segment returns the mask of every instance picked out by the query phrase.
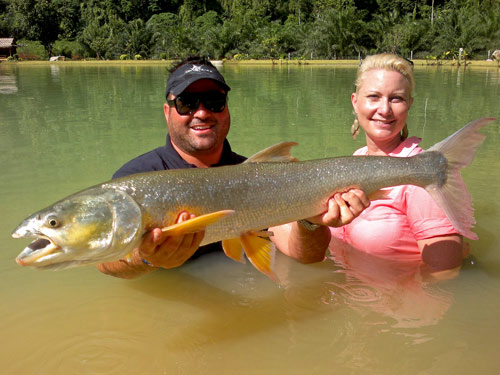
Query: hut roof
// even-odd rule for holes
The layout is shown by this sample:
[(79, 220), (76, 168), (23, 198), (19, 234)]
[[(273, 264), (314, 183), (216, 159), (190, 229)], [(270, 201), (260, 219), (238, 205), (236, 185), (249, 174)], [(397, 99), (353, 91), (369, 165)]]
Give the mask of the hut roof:
[(6, 48), (13, 47), (14, 45), (14, 38), (0, 38), (0, 48)]

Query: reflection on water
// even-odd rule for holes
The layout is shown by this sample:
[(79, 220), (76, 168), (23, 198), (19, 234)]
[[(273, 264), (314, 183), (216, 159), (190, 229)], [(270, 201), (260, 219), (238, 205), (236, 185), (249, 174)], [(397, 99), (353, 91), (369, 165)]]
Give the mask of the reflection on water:
[(58, 65), (54, 64), (50, 64), (50, 70), (51, 76), (53, 80), (58, 80), (60, 77), (60, 68)]
[(437, 324), (453, 302), (453, 295), (428, 282), (432, 275), (425, 274), (425, 268), (419, 261), (409, 262), (376, 256), (355, 249), (339, 241), (332, 241), (331, 249), (333, 261), (343, 268), (346, 279), (344, 284), (334, 284), (339, 289), (338, 293), (344, 298), (343, 302), (355, 308), (369, 308), (379, 313), (392, 318), (396, 322), (391, 326), (399, 328), (413, 328)]
[(17, 93), (18, 89), (16, 80), (16, 76), (13, 74), (9, 74), (9, 72), (4, 72), (0, 71), (0, 94), (12, 94)]
[[(166, 66), (57, 66), (24, 66), (20, 65), (0, 66), (0, 87), (16, 86), (0, 98), (0, 163), (3, 172), (0, 181), (0, 281), (1, 289), (0, 324), (4, 345), (0, 354), (0, 366), (5, 374), (236, 374), (313, 374), (346, 373), (400, 374), (495, 373), (499, 347), (500, 267), (498, 220), (500, 175), (495, 172), (500, 166), (498, 122), (483, 130), (487, 137), (472, 166), (464, 173), (475, 203), (479, 241), (471, 242), (471, 252), (477, 260), (475, 267), (464, 267), (457, 278), (441, 283), (433, 282), (417, 263), (391, 262), (333, 244), (328, 259), (320, 263), (304, 266), (278, 253), (276, 267), (282, 283), (279, 287), (248, 264), (242, 265), (219, 254), (209, 254), (174, 270), (157, 272), (137, 280), (123, 281), (102, 275), (92, 266), (57, 272), (37, 271), (18, 267), (14, 259), (28, 241), (10, 239), (10, 232), (26, 215), (78, 190), (106, 180), (125, 161), (164, 143), (165, 125), (162, 109)], [(302, 159), (351, 154), (364, 140), (352, 141), (349, 132), (352, 116), (349, 100), (356, 69), (346, 67), (222, 67), (230, 86), (232, 125), (230, 139), (233, 149), (246, 156), (282, 140), (299, 141), (295, 154)], [(411, 135), (423, 136), (424, 148), (437, 142), (469, 121), (482, 116), (498, 116), (500, 88), (499, 70), (416, 69), (417, 90), (409, 121)]]
[(295, 306), (316, 311), (336, 310), (340, 307), (351, 309), (364, 316), (373, 312), (390, 319), (379, 324), (380, 328), (416, 328), (436, 325), (453, 303), (453, 294), (443, 289), (427, 274), (421, 262), (406, 262), (399, 260), (387, 259), (357, 250), (342, 242), (334, 239), (330, 247), (331, 254), (325, 262), (324, 268), (329, 271), (317, 274), (313, 283), (303, 283), (304, 279), (295, 273), (290, 274), (290, 269), (280, 271), (279, 276), (285, 280), (285, 296), (288, 302)]

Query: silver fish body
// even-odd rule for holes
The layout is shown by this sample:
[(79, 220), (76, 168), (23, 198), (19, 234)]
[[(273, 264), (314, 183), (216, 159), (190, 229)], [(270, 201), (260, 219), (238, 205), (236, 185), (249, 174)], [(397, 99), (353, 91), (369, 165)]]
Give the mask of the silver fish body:
[(438, 203), (458, 231), (469, 238), (477, 238), (471, 229), (474, 222), (471, 199), (458, 170), (470, 163), (485, 136), (476, 131), (494, 119), (480, 119), (469, 124), (423, 153), (407, 158), (356, 156), (323, 159), (299, 162), (248, 162), (244, 164), (206, 169), (188, 169), (151, 172), (133, 175), (103, 183), (70, 196), (28, 217), (13, 232), (14, 238), (37, 237), (17, 258), (18, 264), (56, 269), (120, 259), (138, 246), (144, 233), (156, 227), (171, 227), (175, 222), (180, 211), (186, 211), (199, 216), (226, 210), (235, 212), (207, 226), (202, 245), (222, 240), (234, 239), (251, 232), (317, 215), (324, 212), (327, 200), (335, 193), (357, 187), (369, 194), (385, 187), (410, 184), (424, 187)]
[(207, 227), (202, 245), (230, 238), (237, 238), (240, 234), (251, 230), (255, 231), (316, 215), (324, 211), (328, 199), (336, 192), (340, 192), (353, 187), (362, 188), (368, 195), (384, 187), (406, 184), (411, 184), (424, 187), (432, 183), (445, 184), (447, 164), (443, 155), (437, 152), (429, 152), (409, 158), (369, 157), (341, 157), (290, 163), (251, 163), (207, 169), (176, 170), (144, 173), (109, 182), (99, 187), (104, 190), (110, 189), (122, 191), (132, 197), (142, 211), (142, 226), (146, 231), (155, 227), (165, 227), (174, 223), (178, 213), (182, 211), (191, 212), (198, 216), (212, 212), (227, 210), (235, 210), (233, 214)]

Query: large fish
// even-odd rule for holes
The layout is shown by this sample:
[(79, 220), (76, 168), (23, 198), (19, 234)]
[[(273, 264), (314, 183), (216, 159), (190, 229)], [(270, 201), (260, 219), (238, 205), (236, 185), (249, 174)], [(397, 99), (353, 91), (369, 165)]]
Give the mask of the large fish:
[[(36, 237), (19, 255), (16, 260), (20, 265), (51, 269), (57, 269), (116, 260), (125, 256), (138, 246), (144, 234), (153, 228), (161, 227), (174, 236), (207, 228), (202, 245), (222, 240), (224, 250), (231, 259), (243, 261), (245, 254), (255, 267), (272, 278), (276, 278), (272, 270), (272, 249), (262, 229), (317, 215), (323, 212), (332, 193), (360, 187), (368, 194), (376, 192), (385, 187), (408, 184), (424, 187), (441, 207), (459, 233), (472, 239), (478, 238), (471, 230), (474, 220), (471, 199), (459, 170), (472, 162), (476, 150), (485, 138), (478, 130), (494, 119), (484, 118), (470, 123), (428, 150), (409, 158), (362, 156), (354, 156), (322, 159), (299, 162), (282, 162), (292, 159), (289, 152), (294, 143), (283, 143), (260, 152), (243, 164), (216, 168), (171, 170), (137, 174), (103, 183), (74, 194), (28, 217), (12, 233), (13, 238)], [(180, 211), (189, 211), (199, 217), (179, 224), (174, 224)]]

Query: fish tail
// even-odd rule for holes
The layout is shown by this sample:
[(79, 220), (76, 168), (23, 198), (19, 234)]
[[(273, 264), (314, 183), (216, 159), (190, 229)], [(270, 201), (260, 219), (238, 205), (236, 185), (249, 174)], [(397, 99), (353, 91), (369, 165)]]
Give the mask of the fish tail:
[(493, 118), (481, 118), (468, 124), (456, 132), (427, 150), (440, 152), (447, 159), (447, 169), (445, 182), (428, 185), (426, 189), (434, 199), (444, 212), (457, 231), (464, 236), (474, 240), (478, 238), (476, 234), (470, 228), (475, 224), (474, 213), (471, 196), (460, 173), (460, 169), (467, 167), (473, 160), (476, 152), (486, 136), (477, 131), (495, 119)]

